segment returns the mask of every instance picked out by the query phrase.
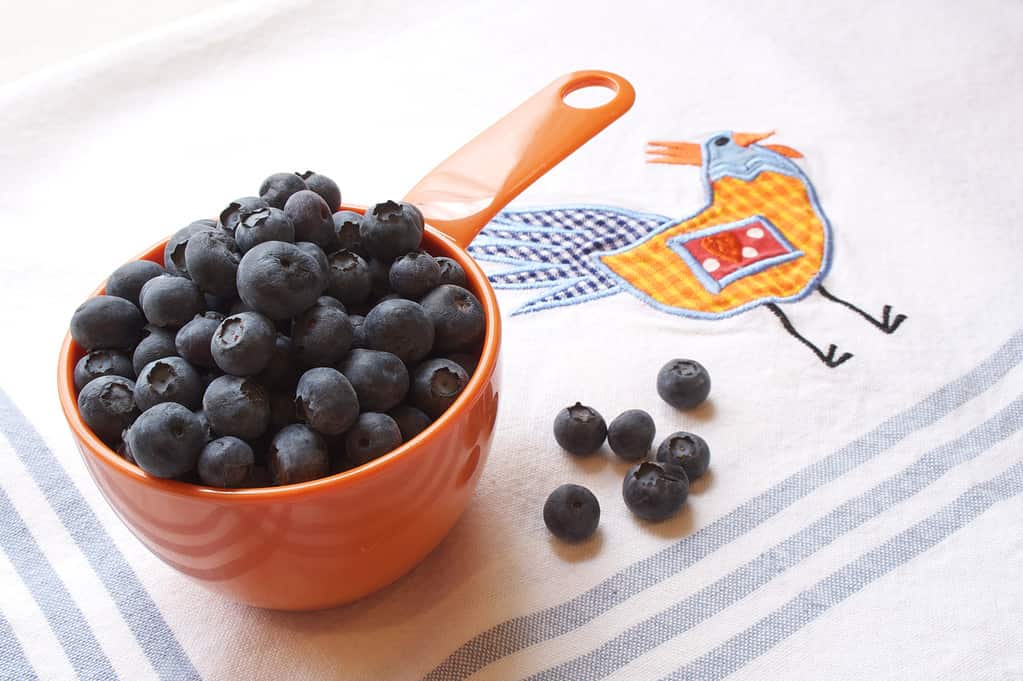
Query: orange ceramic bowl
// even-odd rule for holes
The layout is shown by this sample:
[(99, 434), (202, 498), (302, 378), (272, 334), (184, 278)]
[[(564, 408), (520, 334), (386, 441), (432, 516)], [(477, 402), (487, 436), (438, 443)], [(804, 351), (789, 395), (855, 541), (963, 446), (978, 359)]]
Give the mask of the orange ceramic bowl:
[[(89, 471), (105, 498), (136, 536), (168, 565), (235, 600), (265, 608), (293, 610), (321, 609), (351, 601), (383, 587), (410, 570), (441, 542), (470, 502), (490, 447), (498, 407), (500, 319), (495, 295), (483, 271), (464, 250), (481, 228), (522, 190), (628, 110), (635, 99), (634, 89), (624, 78), (608, 71), (577, 71), (558, 78), (456, 152), (415, 185), (404, 198), (421, 209), (428, 223), (423, 243), (427, 251), (455, 259), (467, 273), (469, 287), (482, 302), (486, 318), (485, 339), (477, 369), (455, 403), (421, 434), (383, 457), (343, 473), (300, 484), (268, 488), (224, 490), (153, 478), (124, 460), (95, 437), (78, 415), (72, 368), (84, 352), (67, 336), (59, 358), (58, 383), (62, 408)], [(593, 86), (609, 88), (615, 96), (604, 104), (587, 110), (566, 105), (563, 97), (574, 90)], [(161, 264), (165, 241), (140, 256)]]
[[(490, 448), (498, 406), (500, 319), (495, 295), (483, 271), (465, 251), (435, 229), (427, 225), (423, 247), (433, 254), (454, 258), (466, 272), (470, 288), (482, 302), (486, 317), (485, 340), (477, 369), (456, 402), (421, 434), (384, 456), (349, 471), (303, 483), (279, 487), (225, 490), (152, 477), (117, 455), (91, 432), (79, 416), (72, 370), (84, 351), (67, 335), (62, 347), (58, 367), (58, 387), (62, 408), (89, 472), (107, 501), (136, 536), (164, 562), (198, 582), (237, 601), (264, 608), (288, 610), (322, 609), (351, 601), (378, 590), (411, 570), (441, 542), (470, 502)], [(139, 257), (162, 264), (164, 241)]]

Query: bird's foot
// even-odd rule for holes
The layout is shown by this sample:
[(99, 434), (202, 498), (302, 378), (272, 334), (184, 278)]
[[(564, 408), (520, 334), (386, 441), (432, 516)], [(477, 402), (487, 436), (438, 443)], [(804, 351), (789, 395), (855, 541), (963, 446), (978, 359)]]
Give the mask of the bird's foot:
[(798, 332), (785, 314), (776, 303), (766, 303), (767, 309), (775, 315), (788, 333), (808, 348), (829, 368), (835, 368), (853, 357), (852, 353), (844, 352), (837, 356), (838, 350), (836, 344), (829, 344), (828, 351), (824, 352), (812, 342)]
[(896, 314), (893, 319), (892, 314), (892, 305), (884, 305), (882, 313), (882, 319), (879, 323), (876, 319), (868, 318), (878, 329), (887, 334), (893, 334), (898, 328), (908, 317), (904, 314)]
[(892, 309), (892, 305), (884, 305), (882, 312), (882, 319), (879, 320), (851, 303), (836, 296), (829, 291), (822, 285), (818, 285), (818, 292), (827, 299), (837, 303), (855, 312), (876, 328), (887, 334), (891, 334), (908, 318), (903, 314), (897, 314), (893, 319), (891, 315)]
[(817, 356), (824, 364), (830, 368), (835, 368), (843, 363), (853, 357), (853, 353), (845, 352), (841, 353), (836, 360), (837, 346), (831, 343), (827, 352), (825, 353), (816, 348), (813, 348)]

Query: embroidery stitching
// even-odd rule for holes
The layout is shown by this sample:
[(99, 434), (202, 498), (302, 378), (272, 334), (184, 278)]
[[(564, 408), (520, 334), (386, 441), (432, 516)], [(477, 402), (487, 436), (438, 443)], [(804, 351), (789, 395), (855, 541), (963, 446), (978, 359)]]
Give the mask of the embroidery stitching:
[[(764, 216), (756, 215), (749, 218), (719, 225), (702, 230), (679, 235), (667, 240), (666, 245), (680, 256), (710, 293), (717, 294), (726, 286), (743, 277), (752, 275), (771, 267), (802, 256), (803, 252), (796, 249), (789, 243), (778, 229)], [(719, 279), (714, 279), (703, 263), (699, 262), (685, 245), (689, 242), (704, 239), (709, 236), (728, 232), (757, 224), (753, 229), (761, 229), (761, 224), (786, 252), (776, 256), (759, 259)]]
[(546, 289), (543, 293), (529, 300), (512, 313), (517, 315), (589, 301), (621, 292), (616, 276), (603, 270), (593, 254), (626, 246), (662, 224), (673, 222), (668, 217), (602, 205), (581, 204), (577, 205), (508, 210), (497, 215), (468, 249), (477, 260), (517, 266), (490, 275), (491, 284), (500, 289)]
[(829, 292), (820, 284), (831, 268), (833, 249), (831, 226), (810, 180), (792, 158), (802, 158), (800, 153), (785, 145), (756, 144), (770, 135), (723, 132), (711, 136), (701, 144), (682, 142), (652, 142), (650, 162), (700, 166), (707, 203), (683, 220), (610, 206), (589, 204), (509, 210), (497, 215), (468, 249), (476, 259), (513, 266), (489, 275), (494, 287), (501, 289), (543, 289), (514, 311), (515, 315), (580, 303), (626, 291), (661, 312), (698, 319), (723, 319), (764, 304), (789, 334), (813, 351), (825, 366), (836, 367), (854, 356), (848, 352), (839, 353), (834, 343), (825, 352), (798, 332), (778, 305), (803, 299), (816, 289), (826, 299), (851, 310), (883, 332), (891, 335), (907, 318), (884, 305), (881, 320)]

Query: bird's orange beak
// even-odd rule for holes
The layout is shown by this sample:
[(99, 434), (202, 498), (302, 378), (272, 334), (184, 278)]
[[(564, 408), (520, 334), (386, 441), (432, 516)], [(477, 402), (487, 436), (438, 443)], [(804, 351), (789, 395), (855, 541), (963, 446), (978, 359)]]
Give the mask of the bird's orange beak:
[(653, 141), (648, 143), (647, 152), (648, 156), (647, 163), (653, 163), (691, 165), (698, 166), (702, 165), (702, 150), (699, 144), (686, 142)]
[[(759, 142), (775, 134), (774, 130), (766, 133), (734, 133), (732, 136), (733, 141), (743, 147), (747, 147), (751, 144)], [(791, 158), (803, 158), (802, 154), (796, 150), (785, 145), (775, 144), (760, 145), (784, 156)]]

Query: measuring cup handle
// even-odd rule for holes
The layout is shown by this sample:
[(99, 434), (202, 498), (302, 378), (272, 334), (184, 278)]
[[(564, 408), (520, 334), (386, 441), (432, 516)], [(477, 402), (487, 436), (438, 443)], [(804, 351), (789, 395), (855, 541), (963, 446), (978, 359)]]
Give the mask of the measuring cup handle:
[[(595, 69), (570, 73), (554, 81), (457, 151), (428, 174), (406, 195), (405, 200), (419, 206), (427, 222), (448, 235), (462, 247), (466, 247), (490, 219), (533, 182), (627, 111), (635, 100), (635, 91), (629, 82), (616, 74)], [(605, 87), (614, 91), (614, 98), (598, 107), (586, 109), (571, 107), (563, 101), (569, 92), (591, 86)]]

